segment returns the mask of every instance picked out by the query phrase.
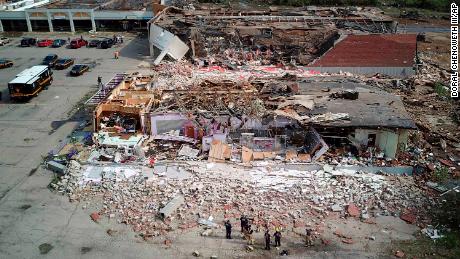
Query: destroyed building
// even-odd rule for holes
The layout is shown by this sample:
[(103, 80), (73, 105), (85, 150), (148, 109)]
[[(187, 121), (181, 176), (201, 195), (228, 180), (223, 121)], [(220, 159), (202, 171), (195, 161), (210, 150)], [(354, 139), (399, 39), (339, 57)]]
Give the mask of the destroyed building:
[(359, 152), (368, 152), (383, 153), (386, 157), (395, 158), (398, 152), (406, 147), (409, 130), (417, 128), (404, 109), (400, 98), (364, 83), (339, 78), (318, 76), (301, 79), (293, 75), (286, 74), (281, 77), (276, 76), (255, 78), (237, 81), (231, 78), (220, 78), (206, 77), (182, 88), (170, 89), (159, 86), (157, 77), (127, 76), (97, 108), (94, 113), (94, 131), (110, 132), (111, 135), (140, 133), (150, 135), (157, 141), (170, 141), (190, 144), (203, 153), (216, 160), (240, 160), (244, 162), (260, 159), (274, 158), (278, 155), (284, 155), (287, 160), (291, 159), (308, 162), (317, 159), (328, 150), (329, 145), (338, 146), (352, 146)]
[(155, 100), (155, 95), (153, 91), (150, 91), (150, 83), (152, 79), (150, 76), (143, 77), (143, 76), (132, 75), (124, 77), (112, 91), (96, 108), (93, 115), (94, 123), (93, 122), (95, 132), (101, 130), (120, 133), (128, 133), (145, 132), (145, 115), (149, 110)]
[[(409, 132), (418, 128), (405, 109), (400, 97), (355, 80), (341, 77), (317, 77), (305, 80), (300, 84), (300, 94), (314, 96), (315, 106), (310, 113), (317, 118), (312, 124), (329, 143), (350, 143), (358, 149), (364, 150), (368, 147), (377, 148), (383, 152), (387, 158), (395, 158), (398, 152), (406, 148)], [(341, 119), (337, 119), (340, 114)]]
[(333, 8), (319, 8), (311, 7), (292, 9), (269, 8), (249, 11), (226, 8), (212, 8), (201, 5), (193, 10), (184, 10), (173, 7), (160, 8), (153, 19), (149, 21), (149, 39), (150, 53), (155, 59), (154, 64), (158, 64), (167, 54), (176, 61), (185, 55), (195, 62), (205, 64), (223, 64), (231, 66), (252, 64), (265, 65), (284, 63), (307, 65), (332, 47), (334, 43), (339, 37), (338, 29), (347, 30), (357, 29), (374, 32), (395, 32), (396, 25), (392, 20), (380, 13), (362, 12), (357, 9)]

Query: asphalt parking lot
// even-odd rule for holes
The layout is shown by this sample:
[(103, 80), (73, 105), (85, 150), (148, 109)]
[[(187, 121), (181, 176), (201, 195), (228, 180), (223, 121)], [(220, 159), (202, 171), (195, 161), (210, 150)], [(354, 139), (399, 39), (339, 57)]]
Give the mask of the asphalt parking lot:
[[(97, 89), (97, 77), (102, 76), (104, 83), (117, 73), (140, 71), (139, 64), (144, 61), (148, 52), (147, 40), (133, 35), (125, 35), (124, 43), (109, 49), (82, 48), (78, 49), (40, 47), (18, 47), (21, 38), (12, 38), (12, 43), (0, 47), (0, 59), (11, 59), (15, 65), (11, 68), (0, 69), (0, 90), (3, 96), (0, 106), (0, 258), (40, 258), (38, 247), (41, 243), (50, 242), (55, 246), (60, 242), (68, 245), (74, 242), (93, 243), (93, 232), (84, 230), (87, 222), (77, 219), (77, 227), (71, 231), (71, 219), (78, 205), (69, 203), (65, 198), (50, 192), (46, 187), (52, 178), (52, 174), (41, 167), (42, 158), (72, 131), (72, 129), (83, 122), (72, 115), (75, 107), (88, 93)], [(30, 101), (22, 103), (10, 101), (6, 84), (25, 68), (40, 64), (43, 58), (49, 53), (54, 53), (61, 57), (70, 57), (75, 59), (75, 63), (84, 63), (91, 64), (91, 70), (79, 77), (72, 77), (68, 75), (70, 68), (54, 72), (52, 85)], [(40, 38), (60, 38), (67, 39), (67, 35), (61, 35), (44, 33), (31, 35)], [(58, 254), (48, 255), (53, 258), (64, 258), (71, 249), (72, 245), (68, 249), (57, 249)], [(120, 51), (120, 59), (116, 60), (113, 55), (116, 50)], [(85, 39), (89, 39), (89, 35), (84, 35)], [(80, 254), (79, 247), (75, 253)]]

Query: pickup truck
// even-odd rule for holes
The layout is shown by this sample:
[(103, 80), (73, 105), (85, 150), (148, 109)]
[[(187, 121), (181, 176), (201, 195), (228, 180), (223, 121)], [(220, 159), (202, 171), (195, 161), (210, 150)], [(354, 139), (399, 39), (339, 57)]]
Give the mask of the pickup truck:
[(75, 40), (71, 40), (70, 45), (71, 48), (76, 49), (87, 45), (87, 41), (82, 39), (73, 39)]

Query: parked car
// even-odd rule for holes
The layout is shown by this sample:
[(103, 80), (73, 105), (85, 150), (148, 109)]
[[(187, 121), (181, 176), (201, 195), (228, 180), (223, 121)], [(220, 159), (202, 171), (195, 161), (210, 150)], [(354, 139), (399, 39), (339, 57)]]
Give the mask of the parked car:
[(62, 39), (57, 39), (53, 41), (52, 47), (54, 48), (58, 48), (65, 45), (66, 44), (66, 40)]
[(85, 40), (79, 39), (75, 39), (70, 42), (70, 47), (74, 49), (76, 49), (87, 45), (87, 41)]
[(93, 39), (95, 40), (91, 40), (88, 45), (88, 47), (95, 47), (97, 48), (101, 41), (97, 39)]
[(113, 40), (109, 38), (106, 38), (100, 41), (102, 42), (99, 43), (99, 47), (103, 49), (111, 48), (113, 44)]
[(49, 67), (54, 67), (56, 63), (58, 60), (58, 55), (54, 54), (50, 54), (46, 56), (43, 60), (42, 65), (47, 65)]
[(6, 37), (0, 37), (0, 46), (3, 46), (9, 43), (10, 43), (10, 39)]
[(74, 64), (74, 60), (70, 58), (62, 58), (57, 60), (54, 66), (54, 69), (59, 70), (61, 70), (65, 69)]
[(78, 64), (73, 66), (70, 72), (70, 75), (75, 76), (79, 76), (83, 74), (87, 71), (89, 70), (89, 66), (84, 64)]
[(13, 66), (13, 61), (4, 59), (0, 59), (0, 69), (11, 67)]
[(36, 45), (37, 39), (35, 38), (23, 38), (20, 43), (21, 47), (27, 47)]
[(43, 40), (39, 40), (37, 44), (38, 47), (48, 47), (52, 45), (53, 44), (53, 40), (49, 39), (41, 39)]

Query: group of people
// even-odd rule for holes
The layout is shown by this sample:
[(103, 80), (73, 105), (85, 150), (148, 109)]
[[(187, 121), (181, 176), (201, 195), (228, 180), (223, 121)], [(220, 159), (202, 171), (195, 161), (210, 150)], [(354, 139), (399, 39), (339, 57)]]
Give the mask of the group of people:
[[(250, 221), (251, 219), (244, 215), (240, 216), (241, 232), (246, 240), (247, 240), (249, 245), (253, 245), (254, 243), (252, 225), (251, 227)], [(273, 235), (275, 243), (274, 246), (279, 248), (281, 245), (281, 236), (282, 238), (281, 229), (277, 226)], [(265, 249), (270, 251), (271, 247), (271, 235), (268, 227), (266, 224), (266, 230), (264, 235), (265, 241)], [(313, 240), (312, 229), (307, 228), (305, 238), (305, 246), (312, 246)], [(226, 239), (232, 239), (231, 234), (232, 230), (232, 226), (229, 220), (224, 223), (226, 231)]]
[[(265, 241), (265, 248), (266, 250), (270, 250), (271, 248), (271, 235), (270, 235), (268, 227), (267, 227), (264, 235)], [(276, 228), (275, 231), (274, 235), (273, 235), (275, 239), (275, 247), (277, 247), (281, 246), (281, 232), (279, 228)]]

